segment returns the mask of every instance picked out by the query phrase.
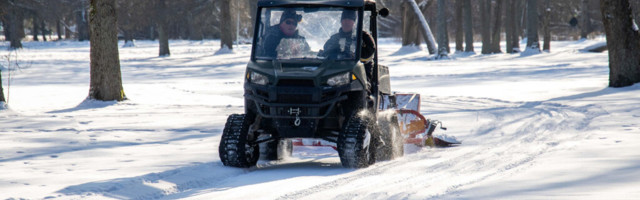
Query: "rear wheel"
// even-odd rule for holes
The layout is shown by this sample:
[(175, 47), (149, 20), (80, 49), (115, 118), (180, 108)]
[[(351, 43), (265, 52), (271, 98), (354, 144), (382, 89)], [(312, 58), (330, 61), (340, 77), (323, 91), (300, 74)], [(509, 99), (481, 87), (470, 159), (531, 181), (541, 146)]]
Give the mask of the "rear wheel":
[(222, 162), (225, 166), (229, 166), (243, 168), (248, 168), (256, 165), (259, 158), (259, 149), (258, 145), (254, 143), (256, 139), (253, 133), (249, 133), (250, 127), (254, 120), (253, 116), (244, 114), (231, 114), (228, 118), (224, 128), (219, 147), (219, 156)]
[(383, 160), (391, 160), (400, 157), (404, 156), (404, 139), (401, 134), (397, 117), (396, 113), (384, 113), (383, 116), (379, 116), (380, 133), (382, 142), (376, 152), (376, 158), (378, 161)]

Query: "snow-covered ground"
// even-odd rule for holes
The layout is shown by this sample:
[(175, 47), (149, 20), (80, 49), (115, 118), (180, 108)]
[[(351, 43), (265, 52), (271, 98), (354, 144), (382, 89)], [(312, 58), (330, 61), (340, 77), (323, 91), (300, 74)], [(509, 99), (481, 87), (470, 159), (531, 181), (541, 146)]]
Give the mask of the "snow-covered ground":
[[(441, 120), (448, 129), (446, 133), (463, 141), (462, 146), (440, 149), (411, 149), (400, 159), (378, 163), (368, 168), (355, 170), (342, 168), (336, 152), (329, 148), (296, 148), (293, 157), (277, 162), (260, 162), (256, 168), (240, 169), (221, 166), (217, 150), (222, 128), (228, 114), (243, 112), (242, 79), (251, 46), (237, 46), (232, 54), (214, 54), (219, 48), (219, 41), (171, 41), (172, 57), (157, 57), (157, 42), (137, 41), (137, 47), (120, 49), (124, 89), (129, 100), (120, 103), (85, 101), (89, 88), (89, 45), (85, 42), (26, 42), (18, 54), (20, 68), (11, 70), (11, 86), (7, 89), (8, 69), (2, 69), (2, 78), (9, 100), (8, 107), (0, 110), (0, 199), (248, 199), (637, 199), (640, 195), (640, 123), (640, 85), (617, 89), (607, 88), (608, 72), (607, 53), (587, 53), (580, 50), (602, 41), (553, 42), (552, 52), (526, 56), (501, 54), (489, 55), (453, 54), (452, 60), (428, 61), (425, 51), (403, 48), (392, 40), (383, 40), (380, 45), (381, 63), (390, 66), (393, 91), (422, 93), (421, 112), (428, 117)], [(6, 67), (7, 42), (0, 44), (0, 55)]]

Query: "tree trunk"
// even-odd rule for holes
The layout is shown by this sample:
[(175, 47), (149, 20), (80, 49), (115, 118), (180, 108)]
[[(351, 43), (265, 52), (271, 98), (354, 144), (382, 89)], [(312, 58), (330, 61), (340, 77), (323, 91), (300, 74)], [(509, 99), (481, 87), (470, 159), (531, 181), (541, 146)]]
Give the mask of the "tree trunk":
[(126, 99), (123, 89), (122, 83), (118, 47), (116, 5), (115, 0), (90, 0), (90, 54), (90, 86), (89, 99), (105, 101), (121, 101)]
[(481, 5), (481, 16), (482, 26), (481, 30), (482, 40), (482, 49), (481, 53), (484, 54), (490, 54), (491, 52), (491, 41), (490, 28), (491, 26), (490, 21), (491, 5), (491, 1), (489, 0), (482, 0), (480, 1)]
[(465, 20), (464, 18), (465, 39), (465, 52), (474, 52), (474, 48), (473, 44), (474, 40), (473, 29), (473, 21), (471, 5), (471, 0), (464, 0), (464, 9), (463, 13)]
[(62, 40), (62, 32), (63, 30), (59, 19), (56, 23), (56, 28), (58, 39), (58, 40)]
[(124, 38), (124, 43), (123, 47), (135, 47), (134, 37), (133, 35), (133, 31), (131, 30), (122, 30)]
[(24, 37), (24, 32), (23, 30), (24, 26), (23, 24), (24, 20), (23, 16), (23, 12), (19, 10), (19, 9), (12, 6), (8, 8), (9, 12), (8, 16), (9, 20), (8, 19), (9, 25), (8, 23), (9, 28), (8, 32), (10, 43), (10, 49), (18, 49), (22, 48), (22, 44), (21, 41)]
[(449, 51), (449, 45), (448, 38), (446, 12), (446, 0), (438, 0), (437, 3), (437, 25), (438, 49), (438, 57), (440, 58), (444, 58), (448, 57)]
[(609, 66), (610, 70), (609, 83), (609, 87), (623, 87), (632, 85), (636, 83), (640, 82), (640, 53), (640, 33), (632, 28), (633, 21), (631, 11), (628, 0), (610, 1), (612, 0), (600, 0), (600, 4), (603, 22), (606, 34), (607, 44), (609, 51)]
[(69, 39), (72, 38), (72, 32), (68, 27), (64, 27), (65, 33), (65, 39)]
[(220, 22), (221, 22), (220, 26), (221, 34), (221, 49), (225, 49), (226, 48), (230, 50), (234, 49), (233, 48), (233, 36), (235, 33), (233, 26), (234, 26), (231, 9), (232, 9), (230, 0), (221, 0), (221, 18)]
[(591, 24), (589, 10), (589, 0), (582, 0), (581, 17), (580, 23), (581, 33), (581, 39), (587, 39), (588, 36), (591, 31)]
[(37, 15), (34, 14), (32, 18), (33, 22), (32, 23), (33, 26), (32, 31), (32, 36), (33, 41), (39, 41), (38, 37), (39, 31), (40, 33), (39, 24), (37, 22), (39, 21)]
[(47, 40), (46, 35), (47, 37), (48, 32), (46, 28), (46, 25), (44, 20), (41, 20), (40, 23), (40, 28), (41, 32), (42, 40), (46, 42)]
[(537, 0), (527, 0), (527, 46), (525, 51), (541, 52), (540, 51), (540, 49), (538, 33), (538, 19), (537, 4)]
[(164, 57), (170, 56), (171, 55), (170, 50), (167, 33), (166, 34), (165, 27), (167, 25), (162, 25), (158, 24), (158, 31), (159, 51), (159, 56)]
[(493, 28), (491, 43), (491, 53), (502, 53), (502, 52), (500, 48), (501, 34), (502, 33), (501, 28), (503, 24), (502, 23), (502, 14), (503, 0), (496, 0), (496, 7), (494, 11), (495, 14), (494, 17), (495, 22)]
[(4, 29), (5, 40), (10, 41), (9, 49), (18, 49), (22, 48), (22, 40), (24, 37), (24, 11), (12, 5), (7, 5), (6, 3), (2, 5), (4, 10), (6, 13), (0, 17), (2, 20), (2, 25)]
[(419, 47), (421, 43), (419, 35), (419, 31), (420, 30), (416, 29), (417, 23), (417, 17), (414, 13), (412, 8), (409, 2), (405, 1), (403, 8), (403, 23), (402, 30), (403, 28), (402, 35), (402, 44), (403, 46), (407, 46), (411, 45)]
[(76, 14), (76, 28), (78, 35), (78, 40), (81, 41), (90, 40), (88, 26), (86, 19), (86, 11), (84, 11), (84, 5), (80, 8), (81, 10), (82, 11), (77, 11)]
[(513, 48), (513, 53), (517, 53), (520, 52), (520, 38), (522, 35), (522, 31), (523, 11), (522, 4), (523, 0), (511, 0), (509, 1), (513, 1), (514, 5), (514, 11), (513, 11), (515, 16), (513, 33), (514, 37), (512, 37), (513, 41), (512, 40)]
[(196, 21), (192, 12), (188, 10), (187, 15), (187, 30), (188, 34), (187, 35), (189, 40), (199, 41), (204, 39), (203, 36), (201, 26), (201, 24), (196, 23)]
[(157, 36), (156, 35), (156, 26), (158, 25), (153, 25), (153, 24), (149, 26), (148, 38), (152, 41), (155, 41)]
[(514, 2), (515, 1), (508, 0), (506, 3), (505, 16), (506, 14), (505, 21), (506, 45), (506, 53), (513, 53), (514, 42), (513, 37), (514, 37), (515, 21), (516, 19), (514, 9), (515, 11)]
[(157, 5), (157, 14), (158, 12), (157, 19), (158, 32), (159, 48), (159, 56), (163, 57), (166, 56), (170, 56), (170, 51), (168, 39), (168, 36), (166, 32), (167, 28), (167, 24), (165, 15), (167, 11), (166, 2), (165, 0), (158, 0)]
[(9, 20), (6, 20), (9, 18), (8, 15), (0, 15), (0, 19), (2, 23), (2, 27), (4, 31), (3, 32), (5, 37), (5, 41), (10, 41), (10, 31)]
[[(2, 77), (2, 71), (0, 68), (0, 103), (6, 103), (6, 99), (5, 99), (3, 90)], [(0, 107), (0, 110), (2, 110), (2, 107)]]
[(456, 52), (460, 52), (464, 51), (463, 43), (464, 43), (463, 38), (464, 34), (463, 29), (463, 0), (456, 0), (455, 3), (455, 17), (456, 23), (455, 21), (456, 31), (455, 36), (456, 48), (455, 46)]
[(551, 9), (550, 4), (550, 0), (545, 0), (545, 5), (543, 23), (543, 51), (547, 52), (551, 52), (550, 51), (551, 34), (550, 27)]

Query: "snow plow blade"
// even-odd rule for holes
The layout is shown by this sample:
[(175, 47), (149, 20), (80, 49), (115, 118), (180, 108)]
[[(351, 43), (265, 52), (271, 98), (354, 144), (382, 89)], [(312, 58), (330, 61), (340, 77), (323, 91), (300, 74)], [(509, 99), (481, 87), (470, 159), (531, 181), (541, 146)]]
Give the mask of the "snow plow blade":
[(421, 147), (425, 146), (434, 147), (449, 147), (461, 144), (455, 137), (439, 134), (434, 135), (433, 133), (439, 126), (441, 130), (448, 130), (442, 126), (442, 122), (438, 120), (427, 119), (419, 112), (420, 106), (420, 94), (396, 94), (396, 105), (398, 106), (397, 110), (401, 131), (404, 136), (406, 144), (413, 144)]

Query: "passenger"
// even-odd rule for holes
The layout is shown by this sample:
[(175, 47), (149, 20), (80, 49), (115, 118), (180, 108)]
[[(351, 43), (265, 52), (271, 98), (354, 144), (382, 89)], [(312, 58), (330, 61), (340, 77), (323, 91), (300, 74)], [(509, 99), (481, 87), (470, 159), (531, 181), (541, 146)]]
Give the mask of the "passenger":
[[(341, 27), (337, 33), (331, 36), (324, 46), (324, 55), (330, 59), (349, 59), (355, 57), (355, 50), (353, 49), (356, 45), (356, 37), (353, 32), (355, 28), (355, 24), (357, 17), (357, 12), (354, 10), (343, 10), (341, 17)], [(373, 61), (376, 49), (376, 45), (372, 36), (364, 30), (362, 33), (361, 56), (360, 60), (365, 64), (365, 68), (367, 75), (367, 79), (369, 82), (372, 75)]]
[[(304, 37), (299, 35), (297, 28), (298, 24), (302, 19), (302, 16), (296, 13), (296, 11), (292, 9), (287, 9), (281, 15), (279, 24), (267, 28), (266, 34), (263, 38), (263, 55), (273, 58), (276, 58), (278, 55), (278, 48), (280, 44), (282, 39), (299, 39), (303, 41), (301, 47), (303, 51), (309, 51), (310, 48), (306, 41)], [(286, 48), (298, 48), (292, 46), (290, 47), (283, 47)]]

